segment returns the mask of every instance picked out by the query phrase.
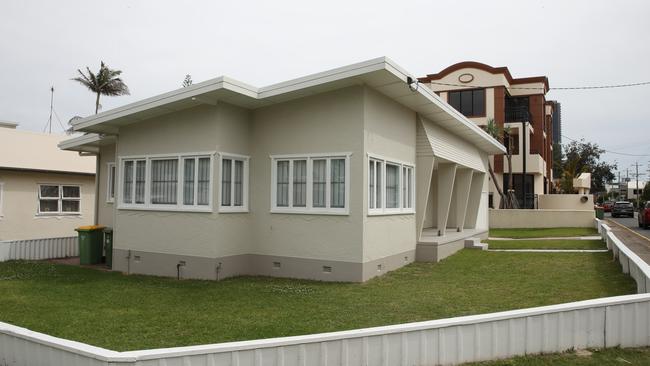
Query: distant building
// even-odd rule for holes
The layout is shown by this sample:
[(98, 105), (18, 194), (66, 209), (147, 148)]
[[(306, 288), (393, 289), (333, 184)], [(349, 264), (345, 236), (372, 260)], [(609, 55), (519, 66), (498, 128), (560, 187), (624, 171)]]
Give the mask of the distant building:
[(59, 150), (57, 144), (69, 136), (16, 130), (17, 123), (0, 122), (0, 241), (6, 240), (39, 239), (74, 236), (76, 227), (93, 223), (95, 200), (95, 156), (81, 156), (75, 152)]
[(633, 200), (636, 199), (643, 194), (643, 190), (647, 182), (639, 180), (637, 186), (637, 182), (634, 180), (630, 180), (627, 184), (626, 198), (629, 200)]
[[(512, 151), (512, 162), (513, 188), (521, 208), (534, 208), (536, 200), (535, 196), (552, 192), (553, 180), (553, 146), (551, 141), (553, 134), (553, 117), (557, 103), (546, 101), (545, 96), (549, 89), (549, 83), (546, 76), (514, 78), (507, 67), (494, 67), (477, 62), (468, 62), (454, 64), (435, 74), (430, 74), (417, 80), (435, 92), (445, 101), (477, 125), (485, 128), (489, 119), (494, 119), (496, 126), (509, 128), (513, 141), (510, 147), (505, 140), (506, 148)], [(496, 178), (503, 188), (508, 185), (508, 167), (505, 155), (499, 154), (491, 157)], [(495, 185), (490, 183), (490, 207), (499, 208), (500, 198), (496, 191)]]
[(552, 116), (552, 144), (562, 144), (562, 132), (561, 109), (561, 103), (554, 101), (550, 101), (548, 102), (554, 104), (554, 110)]

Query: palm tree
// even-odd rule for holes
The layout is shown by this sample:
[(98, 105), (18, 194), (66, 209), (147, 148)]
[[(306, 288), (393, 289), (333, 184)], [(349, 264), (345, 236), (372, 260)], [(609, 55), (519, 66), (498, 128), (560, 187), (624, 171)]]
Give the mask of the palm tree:
[(77, 70), (80, 75), (80, 77), (73, 78), (72, 80), (77, 81), (88, 88), (92, 92), (96, 93), (95, 114), (97, 114), (101, 106), (99, 102), (101, 95), (111, 96), (130, 95), (129, 90), (127, 86), (119, 76), (123, 72), (120, 70), (113, 70), (107, 67), (102, 60), (99, 71), (95, 75), (87, 66), (87, 75), (79, 69)]
[[(506, 155), (508, 166), (508, 183), (507, 192), (504, 192), (497, 180), (495, 176), (493, 168), (489, 160), (488, 161), (488, 166), (490, 175), (493, 181), (498, 193), (501, 197), (500, 208), (516, 208), (515, 203), (510, 192), (513, 186), (512, 163), (512, 148), (509, 148)], [(490, 118), (485, 129), (487, 133), (499, 141), (508, 140), (508, 146), (513, 147), (513, 138), (509, 127), (501, 128), (495, 123), (494, 119)]]

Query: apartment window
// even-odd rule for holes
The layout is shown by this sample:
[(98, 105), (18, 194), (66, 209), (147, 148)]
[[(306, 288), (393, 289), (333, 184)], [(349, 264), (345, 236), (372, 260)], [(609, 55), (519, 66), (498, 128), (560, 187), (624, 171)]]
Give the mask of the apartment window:
[(211, 211), (211, 195), (212, 159), (211, 154), (190, 154), (192, 155), (168, 156), (147, 156), (135, 158), (121, 158), (121, 168), (120, 209), (126, 209), (202, 211)]
[(38, 214), (46, 215), (57, 214), (80, 214), (80, 186), (75, 185), (40, 184), (39, 187), (38, 198), (39, 202), (38, 207)]
[(116, 168), (115, 163), (107, 163), (107, 194), (106, 201), (110, 203), (114, 202), (115, 193), (116, 173)]
[(414, 189), (415, 185), (414, 174), (414, 167), (410, 164), (398, 162), (394, 160), (370, 156), (368, 162), (368, 211), (370, 215), (387, 214), (405, 213), (409, 214), (414, 212)]
[(272, 175), (273, 179), (271, 212), (327, 214), (347, 214), (349, 209), (348, 205), (349, 197), (349, 154), (312, 154), (304, 156), (272, 156)]
[(448, 101), (450, 105), (467, 117), (485, 117), (485, 89), (475, 89), (473, 90), (468, 90), (452, 91), (448, 93)]
[(247, 212), (248, 208), (248, 165), (249, 157), (230, 154), (221, 154), (221, 177), (220, 212)]

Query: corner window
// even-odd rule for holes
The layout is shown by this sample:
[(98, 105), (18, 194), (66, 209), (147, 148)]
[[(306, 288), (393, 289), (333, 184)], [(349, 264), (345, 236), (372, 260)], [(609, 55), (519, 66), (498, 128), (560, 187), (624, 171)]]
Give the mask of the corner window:
[(272, 212), (323, 214), (349, 214), (349, 154), (345, 154), (313, 154), (302, 156), (272, 156)]
[(393, 160), (376, 157), (369, 157), (368, 162), (368, 212), (370, 215), (393, 214), (397, 214), (401, 213), (410, 214), (414, 213), (414, 189), (415, 185), (414, 174), (414, 167), (409, 164), (397, 162)]
[(4, 198), (3, 193), (4, 183), (2, 182), (0, 182), (0, 218), (3, 217), (3, 202)]
[(80, 193), (80, 186), (76, 185), (67, 185), (44, 184), (39, 185), (38, 204), (38, 214), (43, 215), (61, 215), (63, 214), (76, 215), (80, 214), (80, 202), (81, 198)]
[(107, 163), (107, 194), (106, 201), (110, 203), (114, 202), (115, 193), (116, 171), (115, 163)]
[(121, 158), (121, 168), (120, 209), (133, 209), (183, 211), (211, 211), (212, 156), (207, 154), (190, 154), (177, 156), (154, 156), (134, 158)]
[(221, 175), (220, 212), (248, 212), (248, 171), (249, 157), (230, 154), (221, 154)]
[(485, 117), (485, 89), (475, 89), (473, 90), (468, 90), (452, 91), (448, 92), (448, 103), (457, 110), (467, 117)]

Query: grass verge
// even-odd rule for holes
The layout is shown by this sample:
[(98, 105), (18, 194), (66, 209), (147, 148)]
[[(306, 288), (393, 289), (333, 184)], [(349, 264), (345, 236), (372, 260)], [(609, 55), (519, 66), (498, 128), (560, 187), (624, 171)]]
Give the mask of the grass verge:
[(650, 348), (633, 348), (629, 349), (613, 348), (608, 349), (590, 350), (591, 355), (579, 355), (574, 352), (570, 352), (558, 354), (541, 355), (520, 357), (504, 360), (465, 364), (463, 366), (564, 366), (603, 366), (614, 365), (618, 366), (625, 365), (646, 365), (650, 364)]
[(362, 284), (325, 282), (257, 277), (244, 277), (228, 279), (219, 282), (175, 279), (122, 274), (41, 262), (0, 262), (0, 292), (2, 296), (0, 320), (36, 331), (119, 351), (180, 346), (334, 331), (493, 312), (635, 293), (635, 282), (623, 273), (608, 253), (536, 254), (466, 250), (437, 263), (415, 263)]
[(605, 243), (601, 240), (486, 240), (489, 245), (489, 249), (570, 249), (589, 250), (606, 249)]
[(542, 228), (520, 229), (489, 229), (489, 237), (516, 238), (531, 238), (554, 237), (561, 237), (584, 236), (598, 235), (597, 229), (593, 228), (587, 228), (578, 227), (574, 228)]

